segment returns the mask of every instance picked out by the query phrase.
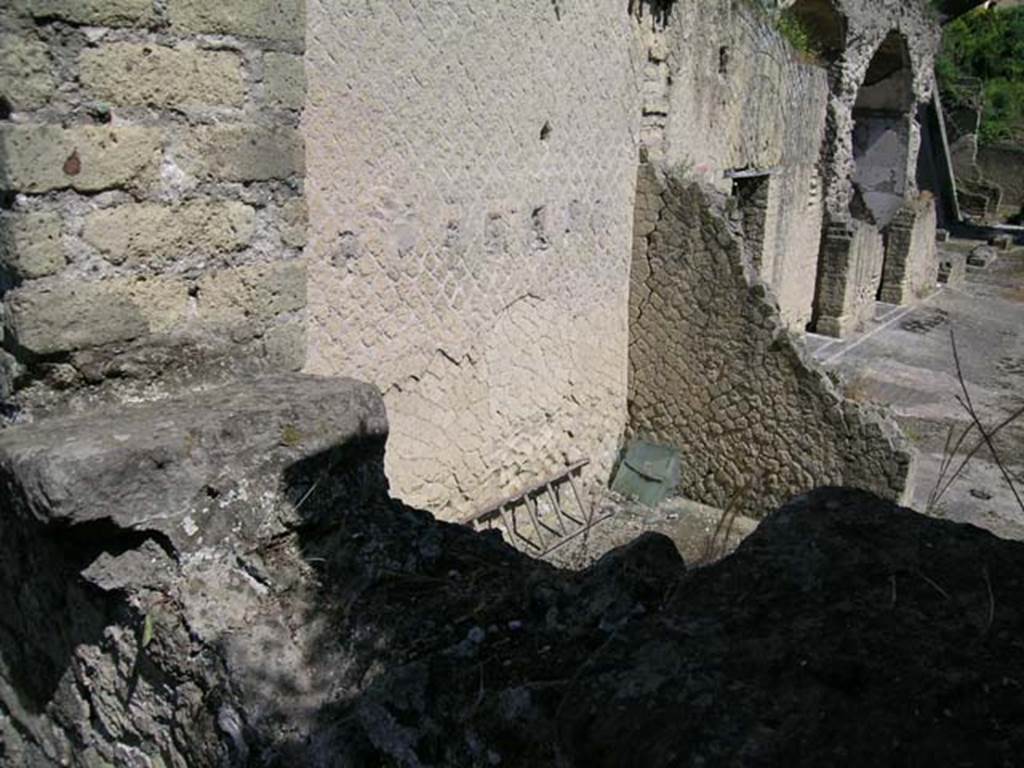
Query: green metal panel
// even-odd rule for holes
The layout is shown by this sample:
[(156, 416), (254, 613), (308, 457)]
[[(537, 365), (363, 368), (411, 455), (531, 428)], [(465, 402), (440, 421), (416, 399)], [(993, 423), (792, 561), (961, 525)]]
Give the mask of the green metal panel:
[(669, 496), (679, 483), (681, 471), (679, 455), (677, 449), (638, 440), (629, 443), (612, 484), (612, 489), (624, 496), (635, 499), (646, 506), (656, 507)]

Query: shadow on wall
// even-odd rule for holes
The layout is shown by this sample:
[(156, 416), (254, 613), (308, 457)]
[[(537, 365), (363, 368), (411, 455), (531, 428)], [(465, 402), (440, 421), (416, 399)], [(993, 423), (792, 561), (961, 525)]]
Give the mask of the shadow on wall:
[(816, 52), (827, 64), (836, 61), (842, 54), (846, 46), (847, 30), (847, 21), (839, 12), (832, 0), (798, 0), (784, 12), (795, 20), (813, 43)]
[[(93, 757), (92, 741), (145, 741), (165, 712), (179, 712), (182, 722), (159, 726), (168, 741), (179, 741), (181, 757), (190, 765), (220, 765), (220, 740), (216, 718), (222, 696), (220, 665), (209, 651), (189, 643), (186, 625), (174, 611), (179, 605), (174, 595), (157, 592), (173, 558), (169, 542), (158, 532), (124, 530), (107, 518), (73, 525), (43, 523), (5, 506), (0, 521), (0, 720), (0, 765), (87, 765)], [(164, 602), (162, 640), (146, 652), (137, 596), (156, 596)], [(16, 504), (15, 489), (0, 484), (0, 499)], [(202, 686), (210, 700), (200, 705), (197, 685)], [(147, 749), (158, 752), (154, 742)]]
[(146, 532), (127, 532), (107, 522), (69, 527), (19, 523), (19, 513), (0, 518), (0, 764), (43, 766), (141, 765), (246, 766), (494, 765), (499, 752), (504, 765), (556, 765), (558, 731), (555, 716), (574, 671), (642, 604), (660, 607), (685, 568), (672, 543), (662, 537), (646, 537), (577, 577), (525, 556), (494, 536), (447, 524), (389, 498), (383, 471), (384, 436), (355, 438), (285, 468), (281, 491), (289, 500), (286, 530), (254, 540), (241, 531), (197, 557), (169, 553)]
[[(7, 350), (9, 342), (5, 326), (6, 319), (2, 310), (8, 292), (15, 287), (15, 275), (10, 263), (15, 258), (15, 246), (9, 220), (7, 214), (13, 203), (14, 192), (8, 188), (8, 178), (9, 174), (6, 142), (0, 142), (0, 420), (13, 415), (13, 408), (6, 403), (13, 393), (16, 373), (16, 360)], [(10, 111), (10, 105), (0, 95), (0, 119), (6, 119)]]
[[(556, 569), (528, 558), (503, 543), (500, 534), (478, 534), (465, 527), (438, 522), (432, 516), (388, 498), (380, 461), (383, 445), (363, 444), (330, 459), (318, 458), (287, 471), (292, 496), (302, 498), (313, 477), (324, 477), (322, 467), (334, 466), (329, 487), (319, 487), (302, 508), (296, 555), (314, 567), (318, 589), (308, 604), (307, 623), (322, 629), (308, 638), (303, 663), (313, 670), (332, 670), (299, 739), (274, 730), (275, 716), (252, 726), (252, 746), (264, 752), (266, 765), (373, 765), (390, 758), (402, 765), (483, 765), (473, 741), (471, 721), (493, 723), (492, 743), (517, 745), (509, 754), (515, 764), (554, 765), (555, 728), (551, 721), (528, 722), (533, 738), (523, 742), (520, 729), (537, 714), (527, 707), (511, 720), (500, 715), (510, 702), (499, 696), (500, 678), (524, 674), (520, 668), (494, 668), (481, 651), (485, 639), (508, 650), (517, 643), (531, 644), (524, 627), (542, 625), (550, 611), (569, 603)], [(597, 647), (597, 626), (562, 613), (567, 644), (583, 636), (590, 647)], [(532, 649), (544, 668), (567, 668), (574, 658), (569, 648), (537, 648)], [(549, 707), (561, 695), (559, 683), (540, 690)], [(265, 714), (277, 707), (287, 713), (289, 704), (279, 698)], [(663, 579), (658, 594), (667, 590), (669, 582)]]
[[(105, 625), (117, 620), (116, 609), (96, 591), (92, 591), (77, 577), (103, 550), (94, 543), (103, 537), (112, 538), (111, 548), (122, 551), (141, 544), (142, 536), (120, 541), (100, 522), (78, 528), (60, 527), (50, 530), (38, 522), (24, 520), (5, 507), (2, 527), (4, 556), (0, 560), (0, 626), (0, 655), (12, 682), (18, 691), (20, 704), (31, 715), (41, 715), (54, 696), (79, 646), (96, 644), (102, 637)], [(42, 632), (37, 623), (42, 616), (53, 617), (55, 622)], [(14, 489), (0, 486), (5, 503), (13, 502)]]
[(628, 0), (628, 13), (638, 16), (642, 16), (646, 13), (650, 14), (658, 24), (666, 24), (676, 0)]
[[(971, 735), (991, 733), (993, 719), (1019, 710), (1019, 693), (1004, 684), (1018, 631), (1013, 590), (984, 618), (978, 610), (978, 563), (996, 585), (1015, 584), (1022, 548), (972, 528), (928, 519), (861, 493), (826, 488), (796, 500), (757, 529), (735, 555), (709, 568), (688, 572), (670, 539), (647, 533), (582, 572), (561, 571), (517, 552), (495, 535), (444, 523), (389, 498), (382, 470), (384, 436), (367, 437), (361, 424), (353, 438), (285, 467), (286, 527), (256, 539), (236, 530), (226, 542), (174, 561), (152, 537), (97, 527), (79, 529), (84, 540), (54, 530), (63, 552), (35, 534), (0, 538), (1, 602), (17, 592), (36, 621), (9, 629), (9, 603), (0, 622), (0, 735), (0, 764), (75, 766), (150, 764), (209, 766), (567, 766), (676, 765), (700, 754), (719, 754), (725, 762), (766, 754), (766, 764), (799, 764), (810, 744), (824, 756), (851, 749), (851, 764), (877, 764), (898, 735), (907, 749), (978, 757)], [(937, 707), (907, 721), (897, 710), (914, 693)], [(1018, 741), (995, 739), (985, 764), (1005, 764)], [(27, 743), (51, 744), (64, 736), (69, 750), (16, 752)], [(942, 591), (921, 574), (936, 562), (945, 563)], [(957, 710), (938, 737), (933, 727), (947, 705)], [(987, 642), (963, 648), (963, 639), (980, 634)], [(35, 657), (47, 642), (58, 651), (46, 659)], [(887, 738), (862, 739), (864, 727)], [(976, 675), (965, 689), (960, 670)], [(723, 619), (738, 631), (722, 634)]]

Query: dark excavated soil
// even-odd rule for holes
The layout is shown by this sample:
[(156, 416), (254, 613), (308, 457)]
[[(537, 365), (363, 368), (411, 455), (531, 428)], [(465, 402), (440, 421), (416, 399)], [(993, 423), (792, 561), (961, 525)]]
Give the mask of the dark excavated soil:
[[(352, 604), (346, 631), (366, 638), (369, 682), (358, 696), (323, 711), (318, 754), (333, 754), (336, 765), (469, 766), (748, 766), (1014, 766), (1024, 754), (1024, 544), (1004, 541), (974, 527), (929, 519), (860, 492), (820, 490), (772, 514), (728, 559), (688, 573), (668, 538), (650, 533), (580, 573), (558, 571), (453, 527), (426, 522), (374, 538), (337, 562), (378, 563), (385, 546), (390, 562), (412, 565), (377, 577)], [(331, 572), (324, 583), (351, 584), (359, 567)], [(409, 557), (413, 540), (420, 554)]]
[[(1019, 766), (1024, 752), (1024, 543), (1003, 540), (975, 527), (925, 517), (861, 492), (826, 488), (794, 501), (767, 518), (726, 560), (688, 570), (670, 537), (648, 532), (581, 571), (561, 570), (513, 551), (495, 534), (477, 534), (386, 499), (352, 496), (352, 483), (343, 483), (302, 507), (302, 525), (250, 552), (237, 551), (238, 562), (269, 588), (256, 608), (225, 570), (159, 584), (176, 566), (151, 537), (121, 536), (113, 553), (95, 555), (64, 533), (3, 540), (0, 576), (23, 608), (0, 621), (0, 724), (11, 734), (8, 717), (64, 731), (75, 750), (65, 762), (30, 746), (47, 734), (24, 729), (22, 757), (0, 739), (0, 766), (143, 764), (164, 731), (175, 737), (168, 766), (398, 767), (553, 766), (560, 768), (616, 766)], [(169, 594), (142, 622), (132, 605), (155, 589)], [(203, 643), (190, 628), (196, 621), (224, 624), (218, 643)], [(289, 636), (304, 636), (301, 655), (290, 649)], [(128, 744), (110, 730), (143, 734)], [(248, 604), (249, 621), (232, 620)], [(98, 760), (99, 747), (120, 758)]]

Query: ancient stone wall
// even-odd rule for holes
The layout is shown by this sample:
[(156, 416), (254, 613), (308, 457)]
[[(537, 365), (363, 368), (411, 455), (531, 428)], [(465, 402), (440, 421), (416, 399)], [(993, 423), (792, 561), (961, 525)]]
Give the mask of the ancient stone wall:
[[(822, 160), (843, 162), (835, 105), (842, 104), (849, 134), (856, 91), (879, 42), (896, 27), (914, 59), (914, 96), (923, 93), (931, 30), (918, 6), (902, 15), (884, 1), (880, 19), (850, 0), (851, 30), (868, 30), (830, 70), (800, 59), (758, 4), (727, 0), (658, 2), (516, 0), (483, 8), (473, 0), (345, 3), (292, 0), (227, 1), (213, 5), (192, 0), (17, 0), (2, 11), (0, 146), (3, 339), (0, 394), (6, 403), (52, 410), (87, 406), (97, 398), (144, 399), (165, 394), (184, 381), (219, 381), (270, 368), (359, 377), (382, 387), (393, 420), (387, 465), (396, 495), (449, 517), (467, 512), (574, 458), (590, 457), (595, 477), (606, 480), (626, 425), (629, 261), (638, 156), (644, 152), (726, 193), (739, 191), (743, 178), (764, 176), (744, 248), (779, 302), (783, 323), (801, 331), (812, 316), (817, 252), (843, 172), (822, 178)], [(858, 268), (833, 280), (837, 326), (870, 307), (881, 271), (881, 239), (875, 228), (839, 217)]]
[(938, 280), (938, 260), (935, 234), (937, 218), (935, 200), (930, 194), (923, 194), (916, 200), (906, 204), (898, 211), (885, 233), (885, 256), (882, 274), (882, 283), (878, 298), (882, 301), (897, 304), (905, 304), (921, 298), (934, 289)]
[[(826, 210), (831, 218), (844, 218), (848, 216), (853, 193), (852, 180), (855, 168), (853, 135), (855, 126), (854, 109), (870, 66), (885, 41), (893, 32), (903, 43), (907, 59), (904, 63), (909, 70), (911, 92), (910, 102), (922, 103), (930, 97), (933, 84), (934, 59), (940, 36), (936, 17), (927, 2), (896, 0), (875, 0), (869, 3), (858, 0), (831, 0), (846, 26), (845, 51), (829, 68), (830, 95), (827, 127)], [(907, 162), (908, 191), (912, 191), (920, 128), (912, 119), (909, 123)]]
[(872, 317), (882, 274), (885, 254), (884, 238), (873, 224), (855, 220), (832, 223), (826, 229), (823, 236), (823, 248), (818, 268), (814, 326), (818, 333), (842, 338), (859, 327), (866, 320)]
[[(353, 8), (315, 2), (310, 8), (307, 68), (311, 79), (303, 127), (309, 155), (312, 250), (309, 372), (350, 375), (376, 382), (384, 391), (393, 423), (387, 465), (397, 495), (449, 517), (474, 508), (581, 454), (593, 458), (599, 478), (609, 469), (625, 419), (626, 259), (637, 150), (727, 192), (745, 175), (765, 174), (769, 181), (758, 231), (760, 276), (774, 291), (786, 326), (801, 331), (812, 319), (826, 199), (821, 162), (829, 137), (830, 69), (805, 61), (782, 39), (770, 16), (754, 4), (684, 0), (670, 4), (632, 3), (633, 18), (616, 2), (589, 4), (524, 0), (484, 11), (466, 1), (442, 6), (413, 2), (401, 8), (375, 1)], [(855, 297), (857, 318), (872, 307), (881, 273), (883, 240), (876, 229), (845, 222), (857, 270), (838, 275), (837, 297)], [(899, 20), (888, 4), (883, 22), (853, 3), (876, 48)], [(904, 22), (914, 45), (933, 32), (918, 8)], [(875, 49), (848, 65), (862, 78)], [(843, 104), (850, 132), (856, 88)], [(852, 316), (842, 304), (836, 318)]]
[(304, 362), (305, 269), (301, 256), (307, 232), (303, 192), (304, 152), (297, 125), (304, 98), (304, 14), (301, 0), (274, 1), (122, 0), (13, 0), (0, 11), (0, 182), (3, 192), (0, 231), (4, 333), (0, 362), (0, 398), (26, 405), (63, 407), (115, 389), (122, 398), (153, 395), (169, 381), (230, 377), (245, 369), (298, 369)]
[(930, 98), (934, 81), (933, 66), (940, 35), (936, 14), (929, 3), (882, 0), (868, 3), (855, 0), (828, 0), (841, 24), (845, 49), (829, 63), (829, 96), (826, 137), (823, 154), (825, 225), (818, 271), (818, 284), (813, 325), (819, 333), (838, 335), (850, 333), (872, 312), (871, 304), (879, 291), (882, 259), (881, 230), (903, 204), (916, 198), (915, 172), (921, 140), (917, 106)]
[(310, 86), (303, 126), (307, 149), (311, 228), (309, 372), (349, 375), (378, 384), (384, 391), (392, 425), (386, 466), (396, 495), (445, 516), (465, 512), (581, 455), (590, 457), (606, 478), (625, 424), (628, 269), (641, 108), (633, 21), (621, 0), (475, 2), (471, 0), (344, 3), (310, 2), (307, 65)]
[(824, 136), (828, 90), (825, 70), (801, 60), (775, 29), (771, 17), (751, 3), (735, 3), (724, 0), (681, 0), (674, 5), (662, 32), (665, 66), (670, 76), (664, 100), (667, 107), (660, 153), (651, 154), (728, 193), (732, 185), (729, 171), (760, 171), (769, 175), (761, 276), (775, 290), (788, 326), (801, 331), (811, 317), (822, 220), (819, 158)]
[(682, 458), (682, 494), (721, 507), (735, 499), (739, 509), (754, 515), (764, 514), (774, 502), (823, 484), (840, 484), (869, 489), (894, 500), (905, 493), (911, 478), (910, 448), (894, 424), (845, 399), (823, 372), (805, 360), (781, 322), (774, 298), (755, 274), (743, 252), (743, 240), (708, 193), (692, 182), (662, 174), (649, 164), (640, 170), (631, 297), (630, 379), (629, 415), (631, 433), (679, 448)]

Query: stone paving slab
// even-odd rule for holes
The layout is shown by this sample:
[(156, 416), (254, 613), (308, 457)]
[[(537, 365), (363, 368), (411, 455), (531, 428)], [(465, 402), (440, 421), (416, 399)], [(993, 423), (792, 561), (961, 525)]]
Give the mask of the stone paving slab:
[[(994, 426), (1024, 402), (1024, 248), (1016, 248), (984, 268), (969, 268), (964, 285), (942, 288), (916, 306), (897, 308), (879, 304), (875, 317), (856, 337), (827, 343), (809, 336), (804, 344), (825, 367), (843, 379), (848, 393), (855, 398), (887, 404), (921, 454), (912, 506), (925, 512), (939, 477), (950, 427), (958, 435), (971, 421), (956, 397), (962, 395), (953, 360), (950, 331), (955, 333), (963, 372), (971, 397), (984, 424)], [(1024, 538), (1024, 515), (987, 448), (983, 448), (967, 465), (962, 476), (930, 512), (978, 525), (1004, 537)], [(1024, 421), (1017, 421), (995, 438), (996, 449), (1019, 490), (1024, 486)], [(967, 250), (967, 245), (955, 241), (949, 246), (954, 250)]]

